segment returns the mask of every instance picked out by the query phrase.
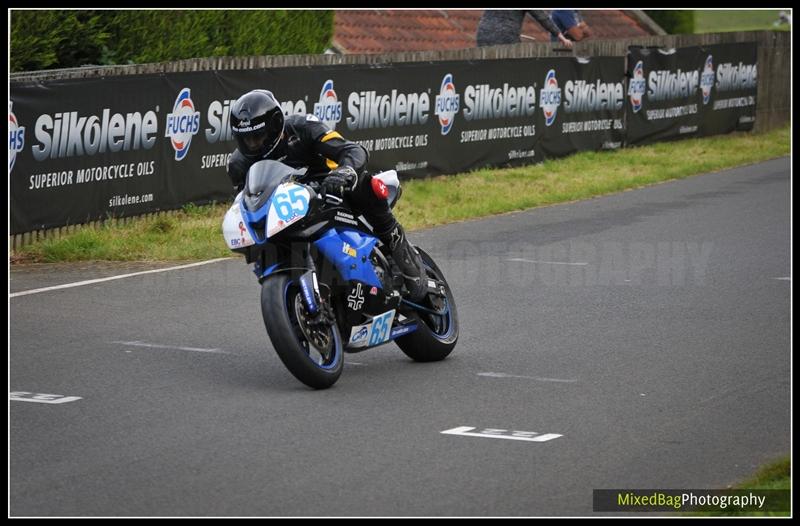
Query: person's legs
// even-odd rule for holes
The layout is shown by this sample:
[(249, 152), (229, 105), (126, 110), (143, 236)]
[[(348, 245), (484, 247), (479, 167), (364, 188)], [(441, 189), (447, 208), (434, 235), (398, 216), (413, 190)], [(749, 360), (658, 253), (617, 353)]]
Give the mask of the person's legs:
[(371, 175), (363, 174), (359, 178), (359, 182), (355, 190), (350, 196), (350, 200), (356, 210), (363, 214), (366, 219), (373, 227), (375, 235), (389, 248), (396, 263), (404, 275), (406, 286), (409, 290), (409, 298), (413, 301), (420, 301), (424, 299), (427, 288), (424, 278), (423, 266), (421, 258), (417, 252), (409, 243), (403, 228), (394, 216), (386, 200), (378, 198), (372, 190)]

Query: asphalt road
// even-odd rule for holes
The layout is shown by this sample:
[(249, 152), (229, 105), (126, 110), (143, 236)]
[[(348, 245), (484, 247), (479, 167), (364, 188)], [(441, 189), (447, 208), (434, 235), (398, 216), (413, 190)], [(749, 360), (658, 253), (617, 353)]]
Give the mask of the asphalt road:
[[(599, 198), (414, 232), (411, 240), (430, 251), (453, 285), (461, 321), (460, 341), (449, 359), (435, 364), (414, 364), (393, 344), (346, 357), (344, 374), (331, 390), (317, 392), (304, 387), (283, 367), (270, 345), (261, 320), (257, 282), (243, 260), (234, 260), (10, 298), (9, 391), (81, 397), (61, 404), (9, 401), (10, 516), (591, 516), (593, 488), (725, 488), (790, 449), (790, 159), (781, 159)], [(89, 267), (12, 268), (11, 292), (95, 278), (110, 272)], [(561, 436), (540, 442), (441, 434), (458, 426), (506, 436), (513, 430)]]

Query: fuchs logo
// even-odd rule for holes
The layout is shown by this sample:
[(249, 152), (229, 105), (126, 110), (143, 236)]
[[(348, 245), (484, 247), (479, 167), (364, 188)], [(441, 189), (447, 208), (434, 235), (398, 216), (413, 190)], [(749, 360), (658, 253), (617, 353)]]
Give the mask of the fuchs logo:
[(448, 73), (443, 78), (439, 94), (435, 98), (435, 113), (438, 117), (439, 122), (441, 126), (441, 134), (446, 136), (452, 128), (455, 115), (458, 113), (460, 105), (460, 97), (456, 92), (453, 80), (453, 75)]
[(175, 151), (175, 160), (180, 161), (185, 157), (189, 150), (193, 135), (197, 134), (200, 128), (200, 112), (196, 111), (190, 96), (190, 88), (183, 88), (180, 92), (175, 102), (173, 112), (167, 115), (167, 120), (165, 136), (170, 138), (172, 147)]
[(19, 126), (17, 119), (12, 110), (12, 102), (9, 100), (9, 120), (8, 124), (9, 140), (8, 147), (9, 169), (9, 175), (10, 175), (15, 162), (16, 154), (22, 150), (24, 146), (25, 127)]
[(632, 107), (634, 113), (638, 112), (642, 107), (642, 102), (646, 87), (646, 81), (644, 76), (643, 61), (638, 61), (634, 68), (632, 77), (629, 82), (628, 94)]
[(703, 104), (706, 104), (710, 101), (711, 89), (715, 81), (715, 75), (712, 55), (708, 55), (706, 59), (703, 71), (701, 75), (700, 83), (703, 99)]
[(558, 108), (561, 102), (561, 90), (558, 86), (555, 70), (551, 69), (546, 75), (545, 79), (544, 86), (540, 91), (540, 105), (543, 111), (546, 120), (545, 124), (548, 126), (552, 125), (556, 117)]
[(314, 104), (314, 115), (321, 121), (333, 130), (338, 122), (340, 122), (342, 117), (342, 103), (338, 101), (338, 98), (334, 89), (334, 83), (331, 79), (325, 81), (320, 93), (319, 102)]

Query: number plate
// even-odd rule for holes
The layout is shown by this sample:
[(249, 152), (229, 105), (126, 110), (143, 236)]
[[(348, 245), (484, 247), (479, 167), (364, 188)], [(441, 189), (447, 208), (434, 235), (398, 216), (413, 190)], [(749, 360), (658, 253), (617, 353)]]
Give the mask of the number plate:
[(295, 222), (301, 219), (308, 213), (310, 198), (310, 193), (306, 188), (300, 185), (292, 183), (283, 183), (276, 189), (271, 198), (269, 211), (267, 219), (267, 237), (273, 236)]
[(350, 338), (347, 346), (351, 348), (369, 347), (379, 345), (390, 340), (391, 332), (391, 328), (396, 311), (394, 309), (373, 318), (370, 323), (353, 327), (351, 331)]
[(389, 340), (391, 327), (395, 314), (395, 310), (393, 309), (373, 319), (370, 333), (369, 342), (370, 346), (378, 345), (384, 343)]

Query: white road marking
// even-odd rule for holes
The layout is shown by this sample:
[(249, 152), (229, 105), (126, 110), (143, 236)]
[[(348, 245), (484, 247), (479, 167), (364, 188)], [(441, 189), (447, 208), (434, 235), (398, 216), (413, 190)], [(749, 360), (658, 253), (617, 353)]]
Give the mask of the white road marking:
[(9, 294), (10, 298), (70, 288), (93, 284), (147, 274), (164, 272), (194, 267), (236, 258), (219, 258), (210, 260), (189, 264), (172, 267), (144, 271), (96, 279), (70, 283), (54, 286), (17, 292)]
[(508, 261), (524, 262), (531, 263), (545, 264), (562, 265), (585, 266), (590, 263), (584, 262), (559, 262), (551, 261), (531, 260), (520, 258), (509, 258)]
[(82, 399), (82, 397), (74, 396), (66, 396), (55, 394), (42, 394), (19, 391), (10, 392), (10, 401), (32, 402), (36, 403), (53, 404), (62, 404)]
[(534, 432), (518, 431), (514, 431), (502, 429), (487, 429), (477, 432), (470, 432), (476, 429), (475, 427), (466, 426), (462, 426), (440, 432), (442, 434), (486, 438), (493, 438), (522, 441), (535, 442), (545, 442), (563, 436), (559, 434), (541, 434)]
[(527, 379), (539, 381), (550, 382), (573, 383), (577, 382), (577, 379), (560, 379), (552, 378), (536, 377), (528, 376), (514, 375), (503, 373), (487, 372), (482, 373), (478, 373), (477, 375), (486, 377), (503, 378), (514, 378)]
[(171, 349), (198, 352), (213, 353), (230, 354), (228, 352), (217, 348), (212, 349), (176, 346), (157, 344), (153, 344), (140, 341), (113, 341), (109, 343), (133, 346), (149, 348), (167, 349)]

